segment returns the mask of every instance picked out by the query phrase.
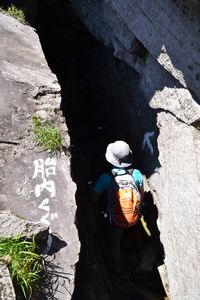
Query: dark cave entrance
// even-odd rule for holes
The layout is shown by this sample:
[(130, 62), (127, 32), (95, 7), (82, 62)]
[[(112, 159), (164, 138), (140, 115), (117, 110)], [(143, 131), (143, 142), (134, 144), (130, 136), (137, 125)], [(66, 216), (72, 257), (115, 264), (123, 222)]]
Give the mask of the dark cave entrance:
[[(45, 56), (50, 67), (57, 76), (62, 89), (62, 110), (65, 117), (71, 140), (72, 166), (72, 176), (77, 185), (76, 199), (77, 203), (77, 222), (81, 244), (80, 258), (76, 268), (75, 289), (72, 299), (133, 299), (164, 299), (165, 295), (159, 275), (155, 267), (150, 272), (133, 273), (134, 284), (127, 288), (127, 283), (112, 281), (108, 276), (99, 249), (99, 242), (95, 235), (95, 220), (90, 200), (90, 190), (87, 182), (95, 181), (100, 174), (108, 170), (109, 166), (104, 157), (105, 150), (108, 143), (117, 140), (123, 140), (127, 142), (134, 148), (135, 158), (135, 167), (143, 170), (140, 154), (137, 148), (137, 127), (138, 115), (133, 125), (130, 115), (138, 109), (134, 105), (134, 92), (138, 85), (139, 75), (131, 68), (121, 61), (113, 57), (112, 50), (105, 47), (89, 34), (84, 26), (74, 14), (70, 6), (64, 1), (39, 1), (37, 18), (34, 25), (38, 33)], [(124, 268), (130, 268), (134, 256), (129, 255), (135, 251), (146, 253), (151, 259), (145, 258), (150, 261), (155, 253), (162, 260), (162, 251), (159, 239), (159, 234), (155, 222), (157, 212), (153, 204), (151, 195), (149, 192), (146, 196), (149, 200), (149, 204), (154, 211), (154, 219), (151, 214), (149, 217), (154, 237), (153, 242), (139, 225), (133, 230), (127, 231), (122, 240), (122, 253), (125, 258), (128, 254), (130, 259), (123, 262)], [(134, 235), (137, 247), (131, 242)], [(157, 247), (155, 248), (151, 251), (151, 247)]]

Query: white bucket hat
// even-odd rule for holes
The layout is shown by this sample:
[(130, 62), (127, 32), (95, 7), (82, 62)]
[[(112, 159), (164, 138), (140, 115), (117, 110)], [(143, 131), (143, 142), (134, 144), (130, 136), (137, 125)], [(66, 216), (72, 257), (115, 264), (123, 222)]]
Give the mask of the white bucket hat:
[(131, 165), (132, 163), (132, 151), (131, 151), (129, 146), (126, 142), (122, 141), (116, 141), (116, 142), (109, 144), (107, 147), (105, 156), (107, 161), (113, 165), (117, 167), (127, 167)]

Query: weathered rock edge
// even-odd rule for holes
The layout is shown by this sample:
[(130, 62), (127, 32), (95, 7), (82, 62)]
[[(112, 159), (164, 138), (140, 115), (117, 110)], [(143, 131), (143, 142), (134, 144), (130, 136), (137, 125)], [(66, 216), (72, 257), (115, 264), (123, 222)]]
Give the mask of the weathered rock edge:
[(9, 271), (6, 265), (1, 263), (0, 264), (0, 299), (3, 300), (15, 300), (16, 298), (15, 292), (14, 289), (11, 278), (9, 272)]
[[(57, 286), (53, 296), (63, 300), (71, 299), (74, 287), (75, 267), (78, 260), (80, 246), (77, 229), (74, 221), (76, 210), (75, 196), (76, 186), (71, 177), (69, 148), (70, 140), (65, 121), (60, 110), (61, 99), (60, 94), (60, 87), (56, 77), (49, 68), (44, 56), (38, 37), (33, 28), (20, 24), (17, 20), (0, 13), (0, 87), (1, 91), (0, 100), (0, 166), (2, 170), (0, 177), (0, 210), (8, 210), (23, 219), (38, 223), (45, 223), (44, 228), (50, 227), (51, 237), (48, 247), (49, 253), (53, 254), (55, 266), (59, 269), (59, 275), (56, 282)], [(43, 119), (52, 121), (62, 134), (64, 147), (59, 155), (53, 157), (50, 153), (44, 152), (42, 148), (35, 146), (32, 119), (32, 115), (40, 115)], [(19, 231), (24, 231), (21, 226), (27, 224), (22, 221), (18, 227)], [(4, 235), (9, 234), (4, 227)], [(7, 221), (3, 220), (6, 227)]]
[[(32, 239), (33, 237), (37, 239), (46, 239), (49, 233), (49, 228), (47, 225), (40, 222), (32, 222), (18, 217), (14, 214), (9, 211), (0, 211), (0, 238), (13, 238), (17, 236), (27, 239)], [(0, 299), (4, 300), (15, 300), (16, 297), (12, 281), (7, 265), (0, 261)]]
[(40, 238), (46, 238), (49, 232), (49, 226), (46, 224), (39, 222), (28, 221), (16, 216), (16, 215), (9, 211), (0, 211), (0, 237), (5, 238), (12, 238), (16, 236), (19, 236), (23, 238), (30, 239), (34, 237), (39, 239)]

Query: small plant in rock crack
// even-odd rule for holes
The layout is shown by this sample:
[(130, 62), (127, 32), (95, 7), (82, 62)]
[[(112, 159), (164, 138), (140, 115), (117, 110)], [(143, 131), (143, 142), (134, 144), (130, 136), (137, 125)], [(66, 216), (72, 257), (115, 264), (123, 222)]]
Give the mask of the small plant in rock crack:
[(49, 121), (42, 122), (42, 121), (41, 117), (39, 117), (33, 116), (32, 120), (34, 128), (34, 132), (36, 136), (35, 139), (36, 144), (41, 145), (44, 149), (45, 150), (53, 153), (54, 152), (60, 151), (62, 147), (62, 142), (63, 140), (61, 135), (56, 127)]
[(30, 299), (31, 297), (33, 288), (40, 289), (41, 279), (44, 275), (44, 260), (42, 256), (36, 253), (36, 244), (34, 238), (30, 241), (23, 240), (18, 236), (11, 238), (6, 238), (0, 237), (0, 261), (7, 264), (12, 278), (21, 288), (23, 292), (25, 299)]
[(13, 5), (9, 6), (7, 9), (3, 10), (5, 9), (1, 8), (2, 13), (4, 11), (9, 15), (12, 17), (16, 18), (19, 22), (24, 23), (25, 23), (25, 19), (26, 9), (23, 7), (19, 7), (21, 8), (16, 7)]

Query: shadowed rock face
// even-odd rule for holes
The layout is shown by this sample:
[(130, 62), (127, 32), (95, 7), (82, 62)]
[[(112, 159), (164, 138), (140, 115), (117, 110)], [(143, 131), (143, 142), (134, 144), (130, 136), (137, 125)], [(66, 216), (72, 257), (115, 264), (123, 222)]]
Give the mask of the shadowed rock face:
[[(199, 12), (197, 0), (190, 5), (184, 1), (125, 1), (82, 1), (71, 1), (74, 8), (91, 33), (113, 50), (115, 56), (126, 62), (140, 74), (135, 85), (135, 74), (123, 67), (110, 66), (112, 71), (117, 70), (116, 77), (109, 76), (111, 82), (105, 79), (107, 75), (105, 66), (98, 74), (94, 66), (97, 58), (94, 51), (76, 52), (76, 60), (64, 59), (64, 50), (60, 61), (57, 57), (58, 69), (64, 70), (65, 74), (61, 81), (65, 88), (63, 97), (71, 99), (66, 103), (66, 114), (69, 118), (69, 123), (74, 131), (74, 141), (79, 140), (87, 162), (91, 160), (95, 170), (98, 164), (99, 169), (95, 176), (102, 169), (103, 149), (108, 142), (118, 137), (127, 139), (136, 149), (136, 158), (140, 158), (140, 164), (147, 177), (148, 185), (158, 209), (158, 223), (165, 252), (165, 261), (169, 279), (171, 299), (199, 299), (199, 273), (196, 267), (199, 263), (199, 197), (200, 135), (198, 130), (191, 126), (199, 117), (199, 30)], [(2, 137), (9, 136), (11, 144), (7, 144), (4, 158), (1, 162), (2, 166), (12, 161), (16, 167), (21, 160), (25, 166), (30, 159), (37, 160), (30, 147), (31, 139), (25, 144), (19, 139), (23, 136), (25, 120), (22, 114), (16, 113), (16, 107), (12, 107), (15, 118), (6, 115), (7, 124), (17, 124), (16, 135), (3, 124)], [(25, 216), (29, 208), (29, 199), (34, 208), (31, 213), (37, 219), (38, 210), (37, 197), (35, 197), (26, 175), (17, 171), (13, 176), (13, 164), (5, 174), (6, 178), (16, 176), (23, 179), (17, 187), (11, 186), (10, 195), (18, 193), (18, 203), (26, 205)], [(13, 78), (16, 74), (16, 69), (6, 59), (2, 66), (6, 67), (6, 72), (2, 72), (2, 89), (5, 93), (14, 89), (15, 99), (25, 99), (18, 95), (18, 90), (23, 89), (21, 82), (13, 83)], [(57, 101), (60, 94), (54, 84), (49, 83), (38, 90), (37, 84), (31, 97), (39, 100), (44, 91), (48, 90), (42, 109), (44, 114), (47, 102), (51, 101), (52, 92)], [(93, 220), (82, 215), (82, 236), (90, 231), (94, 234)], [(46, 81), (46, 77), (40, 67), (39, 75), (29, 74), (32, 81), (27, 82), (28, 76), (21, 75), (24, 81), (29, 84)], [(75, 163), (74, 178), (80, 177), (85, 182), (90, 174), (79, 168), (79, 163)], [(55, 223), (55, 228), (70, 226), (74, 209), (69, 200), (68, 223)], [(85, 186), (79, 186), (77, 197), (81, 208), (87, 209), (81, 200), (87, 193)], [(83, 260), (91, 253), (95, 252), (90, 242), (82, 252)], [(64, 161), (60, 164), (62, 171), (59, 177), (59, 188), (68, 167)], [(103, 125), (103, 139), (97, 128), (95, 109), (100, 115), (100, 125)], [(91, 272), (94, 284), (102, 283), (94, 266)], [(93, 121), (95, 134), (99, 134), (100, 143), (88, 135)], [(88, 151), (94, 144), (102, 158), (94, 157)], [(8, 102), (3, 101), (2, 108), (9, 112), (14, 94)], [(8, 207), (7, 194), (3, 192), (1, 206)], [(29, 166), (28, 179), (34, 178), (34, 170)], [(70, 196), (74, 191), (72, 186), (72, 191), (64, 188), (61, 192)], [(27, 109), (25, 103), (33, 109), (32, 102), (23, 101), (23, 109)], [(14, 142), (19, 143), (16, 159), (12, 158), (16, 153)], [(18, 206), (10, 203), (17, 213), (22, 211)], [(62, 210), (63, 200), (54, 202)], [(83, 76), (87, 76), (88, 84), (84, 87)], [(88, 272), (83, 279), (83, 287), (89, 276)], [(92, 66), (92, 70), (87, 69), (89, 59)], [(97, 101), (92, 101), (98, 89)], [(118, 122), (118, 115), (123, 116), (123, 121)], [(24, 155), (24, 148), (29, 150), (28, 155)], [(60, 36), (56, 39), (62, 48)], [(85, 37), (82, 31), (79, 31), (81, 38)], [(73, 56), (73, 48), (67, 54)], [(46, 207), (46, 201), (38, 205)], [(49, 36), (53, 33), (48, 26)], [(79, 98), (80, 94), (84, 95), (82, 101)], [(4, 191), (7, 186), (3, 180)], [(26, 88), (23, 94), (26, 100)], [(21, 201), (25, 196), (28, 201)], [(29, 75), (23, 67), (24, 74)], [(45, 161), (46, 156), (39, 157)], [(88, 240), (86, 235), (82, 242)], [(45, 88), (50, 84), (52, 89)], [(99, 59), (98, 65), (103, 65)], [(120, 80), (125, 84), (119, 85)], [(4, 52), (5, 58), (8, 51)], [(91, 142), (86, 144), (86, 139)], [(98, 77), (98, 83), (94, 83)]]
[[(90, 32), (107, 45), (114, 48), (116, 54), (121, 51), (121, 58), (137, 68), (138, 62), (134, 52), (134, 42), (136, 37), (139, 40), (164, 69), (174, 76), (184, 87), (187, 87), (195, 93), (198, 98), (200, 96), (200, 92), (198, 76), (199, 70), (198, 66), (199, 56), (199, 23), (200, 25), (198, 7), (187, 1), (176, 1), (174, 2), (170, 0), (162, 2), (152, 1), (136, 1), (130, 0), (125, 2), (121, 2), (113, 0), (103, 2), (95, 1), (89, 2), (84, 0), (80, 1), (70, 1), (76, 12), (87, 26)], [(120, 58), (120, 54), (115, 56)], [(132, 61), (130, 56), (132, 52)]]
[[(16, 218), (11, 215), (13, 222), (6, 222), (2, 212), (1, 216), (4, 224), (1, 228), (3, 234), (7, 236), (15, 229), (23, 234), (28, 233), (33, 224), (44, 223), (43, 230), (50, 228), (51, 235), (49, 236), (46, 249), (51, 255), (55, 253), (55, 264), (60, 273), (56, 275), (58, 287), (48, 287), (52, 292), (51, 297), (56, 297), (59, 292), (59, 299), (70, 299), (74, 286), (74, 266), (78, 260), (79, 246), (78, 232), (74, 223), (76, 208), (74, 193), (75, 194), (76, 186), (71, 179), (70, 168), (70, 158), (63, 149), (59, 156), (53, 156), (49, 153), (43, 151), (43, 149), (35, 146), (32, 119), (33, 114), (39, 115), (45, 119), (50, 119), (62, 133), (64, 150), (68, 149), (70, 143), (65, 123), (60, 111), (60, 87), (55, 76), (48, 67), (40, 45), (38, 37), (33, 28), (20, 24), (17, 20), (0, 13), (0, 87), (1, 91), (0, 100), (0, 163), (1, 168), (0, 183), (1, 194), (0, 199), (0, 210), (9, 210), (20, 218)], [(23, 220), (32, 220), (32, 224)]]
[(30, 238), (35, 237), (39, 239), (41, 238), (45, 238), (47, 237), (49, 232), (49, 228), (48, 225), (40, 222), (32, 222), (18, 217), (12, 213), (8, 211), (0, 211), (0, 236), (4, 238), (11, 238), (16, 236), (20, 236), (23, 238), (32, 239)]
[[(191, 124), (199, 118), (200, 87), (199, 82), (199, 49), (200, 33), (199, 2), (194, 0), (191, 4), (187, 1), (156, 1), (107, 1), (103, 2), (95, 1), (71, 1), (76, 12), (91, 32), (100, 40), (113, 49), (114, 54), (136, 69), (141, 74), (140, 81), (140, 89), (136, 89), (134, 93), (134, 105), (130, 107), (132, 118), (132, 124), (130, 128), (135, 134), (134, 138), (137, 142), (138, 149), (150, 189), (153, 194), (154, 200), (158, 208), (158, 223), (165, 252), (165, 261), (169, 278), (170, 290), (172, 299), (199, 299), (199, 275), (196, 267), (199, 263), (199, 256), (198, 241), (200, 237), (199, 232), (199, 202), (200, 189), (199, 180), (200, 176), (199, 171), (200, 160), (198, 155), (200, 148), (199, 138), (200, 134)], [(131, 49), (136, 37), (149, 52), (145, 59), (145, 64)]]
[[(28, 239), (32, 239), (33, 237), (37, 239), (46, 239), (49, 233), (49, 228), (46, 224), (39, 222), (32, 222), (18, 217), (12, 213), (8, 211), (0, 211), (0, 238), (12, 238), (18, 236)], [(0, 267), (0, 299), (12, 300), (16, 299), (15, 293), (12, 280), (8, 269), (6, 265), (1, 260)]]

